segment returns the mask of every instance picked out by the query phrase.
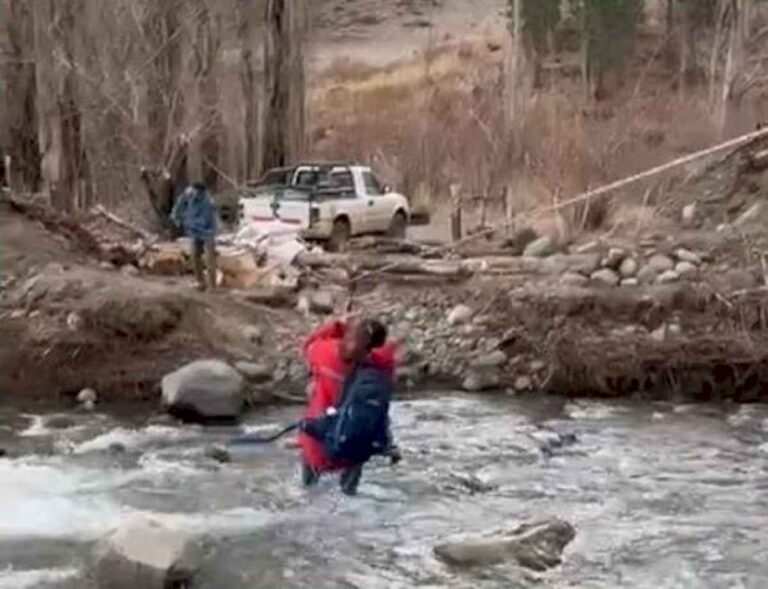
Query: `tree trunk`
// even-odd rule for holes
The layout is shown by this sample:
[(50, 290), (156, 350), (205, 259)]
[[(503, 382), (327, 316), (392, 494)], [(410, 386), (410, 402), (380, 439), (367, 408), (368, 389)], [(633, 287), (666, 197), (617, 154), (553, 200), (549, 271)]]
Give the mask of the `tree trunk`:
[(285, 165), (301, 156), (304, 150), (305, 136), (305, 93), (304, 44), (307, 26), (306, 0), (267, 0), (266, 8), (265, 69), (265, 107), (263, 113), (263, 131), (262, 170)]
[(79, 14), (82, 7), (78, 0), (40, 0), (35, 3), (37, 79), (38, 113), (40, 129), (40, 144), (42, 155), (42, 176), (49, 191), (52, 206), (63, 211), (69, 211), (90, 205), (90, 188), (87, 161), (81, 133), (81, 115), (78, 102), (75, 53), (76, 25), (75, 14)]
[(242, 177), (250, 179), (258, 175), (259, 171), (261, 140), (261, 129), (259, 117), (259, 90), (256, 83), (256, 69), (253, 48), (255, 43), (253, 15), (254, 11), (253, 0), (238, 0), (237, 4), (238, 28), (238, 40), (240, 48), (240, 80), (244, 106), (244, 123), (243, 127), (244, 135), (244, 159), (241, 172)]
[(5, 11), (10, 58), (5, 65), (3, 74), (7, 99), (7, 129), (0, 129), (0, 137), (7, 136), (10, 159), (7, 172), (9, 184), (13, 189), (33, 192), (38, 190), (41, 178), (40, 169), (40, 155), (37, 134), (36, 93), (34, 47), (34, 14), (29, 3), (23, 0), (6, 0)]

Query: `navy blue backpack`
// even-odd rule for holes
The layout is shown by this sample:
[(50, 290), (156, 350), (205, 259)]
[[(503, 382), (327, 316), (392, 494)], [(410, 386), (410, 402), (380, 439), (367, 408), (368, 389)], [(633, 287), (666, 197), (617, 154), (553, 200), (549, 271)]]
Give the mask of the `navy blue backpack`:
[(336, 414), (313, 419), (305, 420), (302, 429), (322, 442), (326, 454), (331, 458), (345, 460), (355, 464), (365, 462), (373, 455), (382, 453), (386, 449), (388, 441), (389, 420), (388, 413), (394, 386), (389, 372), (367, 364), (362, 364), (357, 366), (345, 381), (339, 403), (336, 407)]

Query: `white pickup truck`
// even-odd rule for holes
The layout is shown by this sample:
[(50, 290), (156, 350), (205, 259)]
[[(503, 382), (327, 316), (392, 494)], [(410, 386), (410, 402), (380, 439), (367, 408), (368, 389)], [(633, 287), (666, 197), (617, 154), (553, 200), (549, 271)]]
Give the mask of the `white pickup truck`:
[(250, 183), (247, 189), (240, 192), (239, 203), (239, 219), (241, 224), (278, 220), (299, 226), (303, 238), (326, 241), (328, 248), (334, 251), (343, 251), (350, 236), (383, 233), (396, 237), (404, 237), (411, 215), (408, 200), (379, 181), (369, 167), (340, 162), (309, 162), (290, 167), (269, 170), (259, 181)]

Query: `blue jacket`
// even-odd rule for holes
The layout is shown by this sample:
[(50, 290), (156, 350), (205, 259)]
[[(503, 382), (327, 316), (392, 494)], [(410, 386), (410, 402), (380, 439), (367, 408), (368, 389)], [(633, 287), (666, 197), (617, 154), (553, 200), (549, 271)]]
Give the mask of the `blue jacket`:
[(190, 238), (204, 240), (214, 238), (216, 231), (216, 220), (215, 205), (205, 190), (202, 190), (189, 186), (177, 200), (171, 213), (171, 218), (175, 224), (181, 227), (185, 235)]

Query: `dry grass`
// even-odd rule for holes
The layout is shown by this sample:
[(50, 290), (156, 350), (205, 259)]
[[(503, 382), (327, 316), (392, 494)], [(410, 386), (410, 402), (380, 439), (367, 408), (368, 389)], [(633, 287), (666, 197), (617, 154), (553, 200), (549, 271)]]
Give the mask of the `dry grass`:
[[(465, 41), (432, 47), (423, 55), (382, 68), (369, 67), (349, 61), (336, 63), (311, 93), (310, 116), (313, 126), (312, 156), (342, 157), (367, 161), (379, 168), (387, 181), (438, 206), (447, 203), (450, 183), (459, 183), (468, 201), (485, 199), (486, 218), (500, 218), (507, 186), (512, 186), (515, 212), (551, 204), (586, 189), (641, 170), (713, 142), (716, 133), (706, 103), (706, 89), (692, 89), (683, 94), (674, 88), (674, 75), (656, 54), (638, 60), (605, 101), (585, 102), (580, 79), (562, 74), (551, 75), (545, 88), (532, 95), (526, 105), (527, 116), (522, 131), (523, 161), (513, 161), (507, 156), (510, 136), (503, 123), (503, 51), (490, 51), (484, 43)], [(629, 227), (630, 211), (641, 212), (640, 227), (659, 218), (667, 178), (659, 178), (656, 186), (642, 186), (625, 195), (630, 205), (617, 206), (608, 198), (563, 211), (556, 218), (539, 220), (538, 224), (568, 240), (585, 231)]]

